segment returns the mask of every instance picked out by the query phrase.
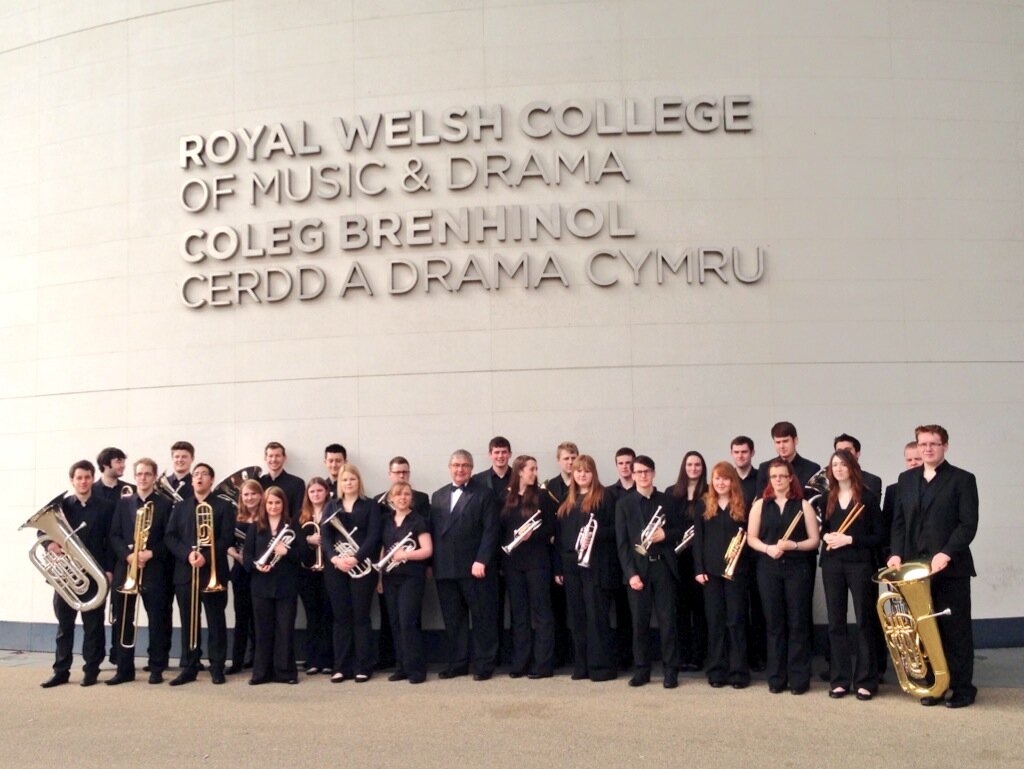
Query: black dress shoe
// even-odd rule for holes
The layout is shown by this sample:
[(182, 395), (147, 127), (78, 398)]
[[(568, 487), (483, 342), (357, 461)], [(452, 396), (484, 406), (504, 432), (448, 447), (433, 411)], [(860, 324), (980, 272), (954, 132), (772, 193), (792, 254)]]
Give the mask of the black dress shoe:
[(722, 688), (726, 685), (724, 681), (720, 681), (714, 680), (716, 681), (709, 681), (709, 685), (713, 688)]
[(837, 688), (829, 691), (829, 697), (835, 699), (840, 699), (846, 696), (848, 692), (843, 688)]
[(123, 676), (120, 674), (114, 674), (116, 675), (104, 682), (107, 686), (112, 686), (136, 680), (134, 675), (127, 675)]
[(408, 675), (405, 671), (397, 670), (387, 677), (388, 682), (394, 682), (406, 680), (410, 677)]
[(629, 686), (634, 687), (639, 687), (645, 685), (650, 682), (650, 677), (649, 673), (644, 673), (638, 672), (633, 675), (629, 681)]
[(920, 705), (927, 707), (931, 707), (939, 705), (944, 703), (944, 700), (940, 697), (935, 697), (927, 696), (920, 699)]
[(602, 682), (614, 680), (617, 678), (617, 673), (614, 669), (591, 674), (590, 679), (593, 682)]
[(370, 681), (370, 675), (368, 674), (361, 673), (355, 675), (354, 679), (356, 683), (364, 683)]
[(68, 672), (56, 672), (48, 679), (41, 684), (40, 683), (41, 688), (51, 688), (68, 683), (70, 676)]
[(509, 672), (509, 677), (515, 679), (522, 678), (527, 674), (523, 671), (514, 670)]
[(862, 691), (858, 690), (856, 693), (856, 699), (859, 701), (870, 701), (874, 695), (869, 691)]
[(339, 671), (332, 674), (332, 676), (330, 680), (332, 684), (337, 684), (341, 683), (346, 679), (343, 673)]
[(784, 692), (784, 687), (780, 686), (769, 685), (769, 689), (770, 693), (774, 694), (778, 694)]
[(535, 680), (553, 677), (553, 672), (532, 672), (527, 675), (528, 679)]
[(219, 670), (211, 670), (211, 680), (213, 684), (217, 685), (226, 684), (225, 672), (220, 668)]
[(195, 672), (190, 670), (180, 672), (179, 675), (170, 681), (170, 686), (179, 686), (196, 681), (197, 676)]
[(297, 678), (289, 678), (283, 682), (289, 685), (297, 685), (299, 682)]
[(95, 685), (98, 681), (98, 673), (86, 673), (81, 681), (79, 686), (85, 687), (89, 687)]
[(574, 670), (570, 678), (572, 680), (584, 680), (589, 677), (587, 673), (583, 671)]
[(468, 675), (468, 668), (460, 667), (456, 668), (447, 668), (439, 673), (439, 679), (446, 680)]
[(151, 671), (149, 676), (148, 683), (151, 684), (159, 684), (163, 683), (164, 679), (161, 671)]
[(739, 690), (746, 689), (749, 685), (749, 683), (735, 682), (731, 684), (732, 688)]
[(805, 684), (805, 685), (794, 687), (790, 690), (793, 695), (801, 695), (805, 693), (809, 690), (809, 684)]
[(253, 686), (261, 685), (269, 683), (271, 681), (267, 678), (256, 678), (254, 677), (249, 679), (248, 685)]
[(676, 670), (666, 670), (663, 679), (663, 687), (666, 689), (674, 689), (678, 687), (678, 674)]
[(475, 673), (472, 677), (474, 681), (486, 681), (491, 679), (493, 674), (492, 672), (478, 672), (480, 673)]
[(419, 684), (424, 683), (426, 679), (426, 675), (410, 675), (408, 678), (408, 682), (411, 684)]
[(945, 701), (945, 707), (950, 708), (961, 708), (971, 706), (974, 702), (974, 698), (967, 696), (953, 695), (950, 699)]

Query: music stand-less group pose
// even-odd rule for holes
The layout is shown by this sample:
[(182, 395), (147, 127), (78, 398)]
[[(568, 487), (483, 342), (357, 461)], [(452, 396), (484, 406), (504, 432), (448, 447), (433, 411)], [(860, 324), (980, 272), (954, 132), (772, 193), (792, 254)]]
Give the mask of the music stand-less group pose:
[[(975, 476), (945, 462), (949, 434), (939, 425), (921, 425), (905, 449), (906, 470), (881, 498), (881, 480), (860, 468), (858, 439), (843, 433), (824, 469), (797, 454), (797, 429), (782, 421), (771, 428), (777, 456), (753, 469), (754, 441), (739, 435), (731, 444), (732, 462), (719, 461), (708, 471), (701, 453), (687, 452), (674, 485), (658, 491), (655, 460), (625, 447), (616, 452), (617, 483), (602, 486), (594, 459), (567, 442), (558, 446), (559, 475), (541, 484), (534, 456), (513, 457), (508, 439), (496, 437), (488, 448), (492, 467), (475, 475), (471, 453), (459, 449), (449, 457), (450, 482), (428, 496), (409, 485), (409, 462), (399, 455), (388, 464), (389, 490), (371, 498), (343, 446), (331, 443), (323, 454), (329, 477), (303, 481), (285, 470), (286, 449), (275, 441), (265, 446), (266, 473), (249, 466), (220, 481), (186, 441), (172, 446), (172, 471), (161, 477), (154, 459), (133, 462), (135, 487), (120, 481), (127, 457), (115, 447), (99, 453), (100, 479), (86, 459), (70, 468), (72, 493), (54, 499), (24, 525), (43, 530), (31, 557), (56, 590), (53, 603), (58, 625), (53, 676), (41, 685), (47, 689), (69, 682), (75, 617), (81, 612), (84, 628), (82, 686), (95, 685), (105, 649), (104, 610), (111, 590), (113, 686), (133, 680), (139, 601), (149, 617), (148, 682), (159, 685), (170, 662), (172, 603), (179, 604), (182, 656), (172, 687), (191, 683), (204, 668), (201, 629), (205, 615), (208, 666), (214, 685), (251, 665), (250, 685), (299, 682), (294, 640), (298, 601), (307, 617), (305, 674), (327, 673), (332, 683), (368, 681), (381, 663), (396, 668), (387, 680), (420, 684), (428, 677), (420, 617), (426, 580), (433, 577), (440, 604), (448, 660), (438, 678), (490, 679), (499, 665), (505, 593), (511, 614), (510, 677), (549, 678), (560, 664), (558, 634), (567, 627), (573, 680), (611, 681), (631, 651), (634, 688), (651, 681), (651, 614), (655, 614), (665, 689), (678, 687), (678, 671), (704, 668), (711, 687), (746, 688), (753, 670), (765, 669), (769, 691), (804, 694), (811, 684), (811, 606), (816, 563), (820, 563), (828, 617), (829, 697), (870, 700), (876, 693), (889, 645), (900, 685), (926, 705), (967, 706), (975, 701), (969, 579), (975, 574), (970, 548), (979, 520)], [(376, 650), (369, 614), (376, 593), (381, 593), (381, 649)], [(226, 616), (229, 583), (235, 607), (234, 643), (229, 667)], [(846, 613), (851, 598), (857, 627), (849, 634)], [(878, 599), (877, 581), (892, 590)]]

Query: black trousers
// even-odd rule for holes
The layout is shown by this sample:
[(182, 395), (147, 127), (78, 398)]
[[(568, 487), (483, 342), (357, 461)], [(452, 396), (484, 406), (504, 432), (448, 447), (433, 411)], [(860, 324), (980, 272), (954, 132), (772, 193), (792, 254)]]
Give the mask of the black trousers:
[(268, 681), (273, 680), (281, 682), (296, 678), (297, 672), (294, 647), (295, 621), (297, 609), (297, 596), (281, 598), (252, 597), (253, 616), (255, 621), (255, 644), (252, 675), (252, 679), (258, 681)]
[(470, 659), (470, 619), (472, 619), (473, 637), (473, 666), (475, 674), (492, 674), (497, 664), (498, 641), (496, 632), (497, 622), (495, 617), (498, 601), (496, 576), (490, 575), (481, 579), (472, 577), (455, 579), (437, 579), (436, 584), (448, 648), (449, 668), (457, 669), (467, 667)]
[(948, 577), (941, 572), (931, 578), (931, 587), (934, 611), (939, 612), (949, 608), (952, 615), (937, 618), (939, 631), (950, 673), (950, 690), (954, 696), (974, 698), (978, 692), (973, 683), (974, 644), (972, 627), (970, 577)]
[[(545, 675), (552, 674), (554, 669), (554, 620), (551, 603), (551, 573), (549, 568), (522, 571), (506, 566), (505, 575), (511, 612), (512, 634), (512, 645), (511, 665), (513, 671), (522, 673), (531, 672)], [(530, 670), (531, 657), (534, 664)]]
[(650, 672), (651, 667), (649, 647), (652, 608), (658, 622), (663, 664), (666, 670), (677, 670), (679, 665), (677, 626), (677, 581), (663, 560), (650, 563), (643, 590), (637, 591), (629, 588), (630, 607), (633, 620), (633, 650), (635, 669), (639, 672)]
[[(826, 602), (830, 651), (830, 684), (832, 688), (863, 688), (873, 693), (877, 692), (878, 678), (874, 629), (878, 623), (876, 610), (877, 588), (871, 579), (875, 570), (872, 562), (848, 561), (825, 557), (822, 563), (822, 579)], [(847, 627), (848, 598), (852, 598), (857, 630), (855, 634), (856, 662), (855, 666)]]
[[(58, 626), (56, 641), (55, 658), (53, 669), (55, 673), (69, 673), (72, 666), (75, 622), (78, 612), (66, 603), (56, 592), (53, 599), (53, 607)], [(96, 674), (104, 658), (105, 648), (104, 605), (90, 611), (82, 612), (82, 619), (84, 632), (82, 648), (83, 670), (85, 674)]]
[(378, 593), (378, 602), (380, 622), (380, 628), (378, 634), (378, 653), (375, 665), (376, 669), (384, 669), (394, 667), (397, 661), (396, 645), (388, 603), (384, 594)]
[[(568, 610), (568, 618), (574, 646), (574, 657), (573, 668), (575, 676), (604, 680), (615, 677), (617, 671), (616, 656), (616, 637), (609, 620), (610, 607), (614, 599), (614, 591), (601, 588), (595, 576), (590, 569), (581, 569), (569, 564), (565, 570), (564, 578)], [(628, 626), (630, 621), (625, 617), (624, 622)]]
[[(149, 584), (144, 581), (141, 592), (141, 597), (148, 620), (149, 643), (147, 650), (150, 671), (161, 672), (168, 667), (171, 642), (171, 627), (164, 624), (167, 587), (162, 584)], [(113, 603), (114, 618), (112, 634), (113, 642), (120, 647), (117, 659), (117, 671), (120, 676), (133, 676), (135, 672), (135, 644), (129, 648), (121, 647), (122, 626), (126, 621), (129, 625), (125, 633), (130, 638), (133, 634), (131, 625), (135, 622), (136, 603), (139, 599), (138, 595), (126, 597), (115, 590), (112, 597)]]
[(811, 673), (811, 629), (807, 623), (814, 582), (814, 563), (807, 558), (793, 559), (782, 562), (765, 557), (758, 562), (758, 583), (766, 618), (767, 644), (766, 670), (769, 686), (802, 689), (809, 686)]
[(747, 581), (748, 609), (746, 624), (746, 630), (748, 654), (748, 660), (751, 667), (764, 668), (767, 652), (766, 621), (757, 582), (756, 569), (750, 569), (744, 577)]
[[(324, 572), (317, 572), (309, 570), (302, 570), (299, 575), (298, 592), (304, 608), (306, 619), (306, 639), (305, 660), (306, 667), (315, 667), (323, 669), (331, 669), (333, 665), (332, 633), (333, 617), (326, 589)], [(372, 574), (364, 579), (374, 579)]]
[(681, 664), (692, 664), (702, 667), (705, 663), (708, 641), (708, 630), (704, 605), (704, 594), (699, 584), (693, 579), (694, 567), (692, 548), (688, 548), (679, 555), (678, 566), (680, 578), (677, 606), (677, 624), (679, 635), (679, 655)]
[[(248, 571), (237, 563), (231, 570), (230, 577), (234, 606), (234, 627), (232, 649), (232, 666), (241, 669), (246, 661), (247, 655), (253, 645), (255, 634), (251, 590), (250, 585), (251, 577)], [(247, 658), (253, 659), (250, 653)]]
[[(227, 590), (209, 593), (200, 592), (201, 610), (200, 619), (205, 612), (207, 630), (208, 654), (211, 670), (215, 672), (222, 672), (225, 664), (227, 648), (227, 634), (225, 613), (227, 604)], [(181, 626), (181, 643), (184, 661), (183, 668), (194, 673), (198, 671), (202, 649), (198, 645), (195, 650), (188, 650), (191, 601), (191, 585), (186, 583), (175, 585), (175, 594), (179, 610), (179, 619)]]
[(628, 586), (620, 584), (612, 591), (612, 595), (615, 611), (615, 626), (616, 660), (620, 669), (630, 669), (633, 663), (632, 652), (632, 620), (629, 605)]
[(746, 624), (748, 601), (748, 579), (746, 575), (740, 575), (733, 581), (715, 575), (709, 575), (709, 580), (703, 587), (705, 612), (708, 631), (708, 652), (706, 662), (706, 674), (710, 683), (749, 684), (750, 680), (746, 632)]
[(372, 675), (374, 655), (371, 622), (371, 607), (377, 581), (374, 573), (356, 580), (330, 565), (325, 571), (325, 585), (330, 601), (333, 618), (332, 630), (333, 650), (333, 668), (348, 677), (354, 675)]
[(387, 616), (390, 622), (397, 668), (416, 680), (426, 677), (426, 661), (420, 619), (426, 578), (422, 575), (408, 575), (396, 576), (388, 575), (383, 578), (384, 594), (381, 606), (387, 605)]

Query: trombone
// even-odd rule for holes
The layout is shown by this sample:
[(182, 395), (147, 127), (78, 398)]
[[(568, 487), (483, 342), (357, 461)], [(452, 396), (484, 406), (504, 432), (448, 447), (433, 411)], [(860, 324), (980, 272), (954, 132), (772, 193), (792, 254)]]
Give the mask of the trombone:
[[(136, 510), (132, 553), (135, 557), (130, 561), (125, 582), (116, 590), (124, 596), (121, 617), (120, 645), (124, 648), (131, 648), (135, 647), (139, 607), (139, 595), (141, 591), (145, 565), (139, 563), (139, 555), (147, 548), (148, 540), (152, 527), (154, 512), (154, 504), (150, 500)], [(128, 629), (128, 615), (129, 601), (135, 597), (134, 616), (131, 625), (130, 636)]]
[(189, 651), (195, 651), (199, 644), (200, 618), (200, 601), (201, 593), (224, 592), (225, 586), (218, 582), (216, 570), (214, 515), (213, 508), (207, 501), (196, 503), (195, 511), (196, 543), (193, 547), (193, 552), (200, 553), (203, 547), (208, 547), (210, 552), (210, 577), (206, 586), (200, 589), (200, 566), (192, 565), (189, 636)]

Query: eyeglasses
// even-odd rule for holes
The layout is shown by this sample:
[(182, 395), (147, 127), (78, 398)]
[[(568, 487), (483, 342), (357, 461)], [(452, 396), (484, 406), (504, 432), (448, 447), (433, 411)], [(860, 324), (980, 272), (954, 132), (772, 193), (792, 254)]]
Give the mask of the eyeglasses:
[(787, 474), (783, 475), (779, 474), (773, 474), (768, 477), (772, 481), (781, 480), (788, 480), (791, 476)]
[(633, 475), (637, 475), (642, 476), (651, 475), (654, 471), (650, 469), (633, 469)]
[(918, 442), (917, 447), (921, 449), (930, 448), (937, 448), (945, 445), (940, 442)]

